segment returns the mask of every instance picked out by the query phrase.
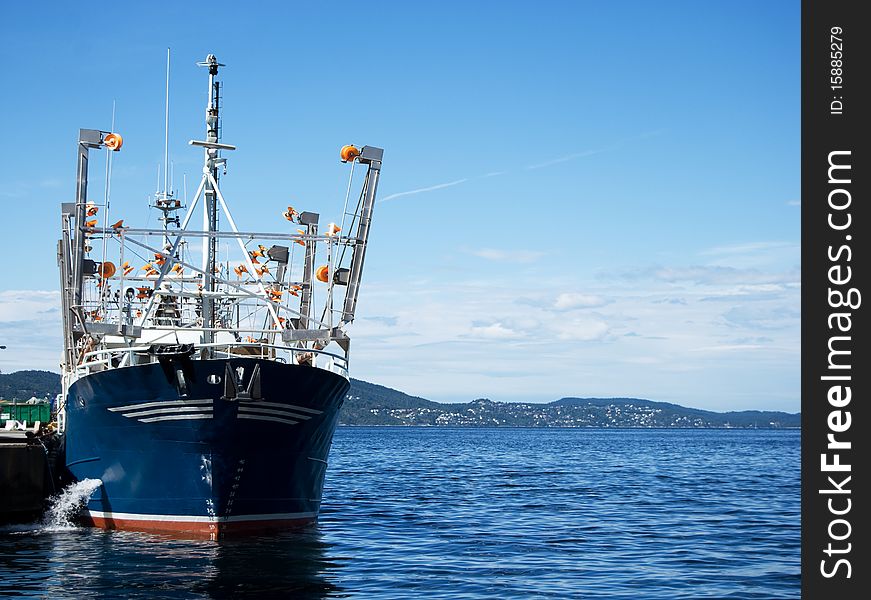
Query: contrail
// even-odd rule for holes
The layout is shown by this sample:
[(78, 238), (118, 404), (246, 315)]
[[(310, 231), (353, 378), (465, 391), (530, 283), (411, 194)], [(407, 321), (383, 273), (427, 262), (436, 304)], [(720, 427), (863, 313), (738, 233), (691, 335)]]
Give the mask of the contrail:
[[(627, 140), (619, 141), (607, 147), (594, 150), (589, 150), (570, 154), (543, 162), (522, 167), (525, 170), (532, 170), (542, 168), (576, 159), (594, 155), (617, 149), (626, 141), (632, 141), (661, 134), (665, 130), (654, 130), (656, 131), (646, 132)], [(458, 185), (471, 180), (487, 178), (512, 173), (512, 170), (498, 171), (472, 177), (467, 177), (453, 181), (422, 188), (397, 193), (389, 195), (377, 201), (379, 203), (406, 196), (427, 192)]]
[[(387, 196), (377, 201), (379, 203), (406, 196), (427, 192), (458, 185), (470, 180), (487, 178), (504, 175), (513, 171), (497, 171), (474, 177), (468, 177), (449, 182), (393, 194)], [(591, 150), (579, 153), (575, 153), (545, 162), (524, 167), (527, 170), (540, 168), (603, 152), (606, 150)]]
[(543, 162), (527, 166), (523, 168), (527, 170), (537, 169), (573, 160), (578, 158), (590, 156), (604, 152), (606, 150), (590, 150), (583, 152), (570, 154), (565, 156)]
[(385, 197), (379, 200), (379, 203), (394, 199), (401, 197), (432, 191), (457, 185), (465, 182), (469, 180), (469, 178), (462, 178), (462, 179), (418, 189), (392, 194)]

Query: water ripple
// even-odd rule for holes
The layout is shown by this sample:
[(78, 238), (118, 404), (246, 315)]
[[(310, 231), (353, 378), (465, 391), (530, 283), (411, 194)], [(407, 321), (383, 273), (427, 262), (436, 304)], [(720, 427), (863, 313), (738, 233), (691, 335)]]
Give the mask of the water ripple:
[(320, 524), (302, 532), (218, 543), (172, 540), (149, 535), (76, 529), (60, 531), (32, 525), (0, 529), (0, 597), (103, 598), (512, 598), (516, 597), (596, 599), (797, 598), (800, 594), (800, 433), (787, 431), (561, 430), (522, 429), (340, 428), (335, 437)]

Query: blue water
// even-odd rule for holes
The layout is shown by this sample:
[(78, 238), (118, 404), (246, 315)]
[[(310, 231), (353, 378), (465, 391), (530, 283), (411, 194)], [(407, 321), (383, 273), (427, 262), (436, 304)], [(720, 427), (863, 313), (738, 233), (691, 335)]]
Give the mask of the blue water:
[(220, 542), (179, 541), (145, 534), (25, 526), (0, 529), (0, 597), (103, 598), (638, 598), (759, 598), (768, 600), (800, 597), (800, 433), (793, 431), (538, 429), (340, 428), (334, 440), (320, 524), (303, 532), (270, 537)]

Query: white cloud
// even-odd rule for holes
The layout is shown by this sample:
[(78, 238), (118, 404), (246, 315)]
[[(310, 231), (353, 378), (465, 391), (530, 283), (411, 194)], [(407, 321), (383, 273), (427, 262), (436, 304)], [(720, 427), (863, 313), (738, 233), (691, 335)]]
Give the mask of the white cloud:
[[(456, 401), (482, 396), (494, 399), (545, 401), (569, 395), (630, 395), (716, 409), (767, 408), (798, 410), (799, 397), (800, 321), (800, 277), (797, 271), (663, 266), (631, 268), (617, 278), (589, 281), (558, 278), (540, 281), (540, 288), (519, 296), (512, 277), (497, 278), (495, 272), (469, 283), (443, 278), (406, 282), (397, 294), (397, 282), (367, 283), (359, 313), (396, 315), (397, 326), (387, 328), (372, 322), (355, 339), (354, 376), (437, 400)], [(699, 389), (714, 390), (700, 396)]]
[[(636, 396), (716, 409), (767, 408), (799, 410), (800, 288), (798, 283), (731, 283), (735, 279), (752, 272), (732, 270), (729, 275), (680, 279), (680, 302), (676, 303), (674, 277), (658, 278), (648, 269), (644, 278), (589, 281), (542, 281), (542, 289), (518, 298), (515, 280), (509, 277), (456, 281), (449, 278), (367, 282), (361, 295), (357, 321), (350, 331), (352, 376), (436, 400), (455, 401), (483, 397), (505, 400), (549, 401), (564, 396)], [(0, 353), (0, 368), (4, 372), (31, 368), (57, 370), (61, 347), (59, 294), (52, 291), (11, 291), (0, 293), (0, 343), (10, 347)], [(767, 279), (790, 279), (789, 272), (767, 273)], [(661, 272), (678, 273), (678, 267), (657, 267)]]
[(59, 292), (38, 290), (11, 290), (0, 292), (0, 344), (8, 347), (4, 350), (0, 350), (0, 371), (7, 372), (29, 369), (38, 369), (58, 371), (62, 348), (61, 316), (59, 308), (60, 300)]
[(745, 270), (753, 269), (762, 271), (779, 270), (785, 267), (799, 265), (801, 260), (801, 247), (799, 243), (788, 241), (757, 241), (717, 246), (701, 251), (699, 255), (707, 258), (707, 265), (711, 267), (715, 266)]
[(690, 352), (736, 352), (754, 350), (761, 350), (766, 348), (766, 346), (757, 344), (724, 344), (720, 345), (708, 346), (689, 349)]
[(597, 295), (572, 292), (568, 292), (559, 294), (553, 304), (553, 308), (560, 311), (565, 311), (580, 308), (589, 308), (602, 306), (608, 302), (602, 297)]
[(470, 329), (471, 336), (492, 339), (513, 339), (519, 337), (519, 333), (507, 327), (501, 323), (497, 322), (486, 326), (475, 326)]
[(60, 297), (59, 292), (53, 291), (23, 290), (0, 291), (0, 323), (6, 323), (25, 322), (35, 320), (45, 320), (47, 314), (56, 311), (60, 303)]
[(602, 274), (602, 278), (612, 278), (632, 281), (645, 280), (656, 280), (672, 283), (684, 282), (708, 285), (794, 283), (800, 281), (800, 270), (795, 269), (772, 271), (716, 265), (696, 265), (679, 267), (659, 266), (638, 267), (615, 271), (610, 271)]
[(558, 332), (557, 337), (562, 340), (583, 341), (601, 340), (608, 332), (608, 326), (604, 321), (593, 319), (576, 319), (564, 323)]

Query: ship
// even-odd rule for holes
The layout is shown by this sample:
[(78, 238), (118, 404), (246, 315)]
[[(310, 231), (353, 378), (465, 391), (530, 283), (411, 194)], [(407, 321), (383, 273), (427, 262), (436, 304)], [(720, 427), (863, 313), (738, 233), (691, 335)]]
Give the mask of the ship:
[[(74, 481), (101, 481), (80, 515), (84, 525), (216, 539), (233, 534), (269, 532), (304, 526), (318, 519), (331, 444), (349, 384), (349, 326), (354, 319), (383, 155), (381, 147), (344, 145), (337, 154), (349, 171), (344, 207), (336, 222), (320, 223), (320, 214), (277, 203), (274, 232), (240, 230), (219, 184), (227, 169), (227, 155), (237, 148), (221, 140), (223, 87), (217, 75), (223, 65), (211, 54), (200, 65), (209, 74), (204, 139), (188, 142), (203, 157), (202, 178), (189, 202), (167, 184), (148, 200), (162, 223), (155, 228), (136, 228), (113, 214), (108, 190), (98, 203), (87, 196), (90, 153), (120, 151), (124, 140), (117, 131), (79, 130), (76, 202), (62, 203), (58, 256), (63, 324), (62, 390), (57, 407), (66, 470)], [(245, 198), (246, 208), (263, 213), (264, 205)], [(286, 181), (275, 182), (280, 193), (286, 193)]]

